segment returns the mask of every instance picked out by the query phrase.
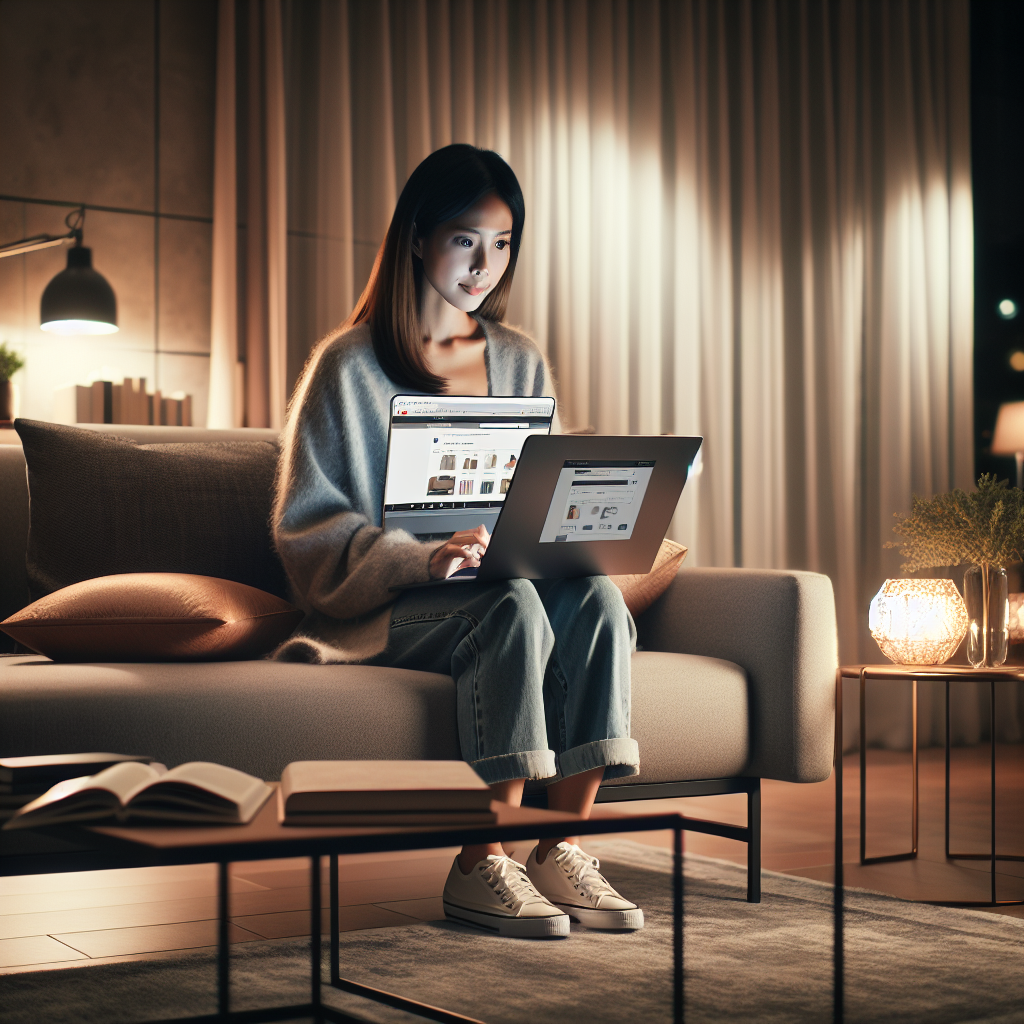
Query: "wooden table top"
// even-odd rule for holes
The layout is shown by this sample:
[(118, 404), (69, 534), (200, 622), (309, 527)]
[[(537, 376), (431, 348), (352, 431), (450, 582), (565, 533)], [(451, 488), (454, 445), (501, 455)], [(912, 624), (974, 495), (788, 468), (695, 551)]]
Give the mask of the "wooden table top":
[(146, 859), (182, 863), (197, 860), (235, 859), (239, 860), (346, 853), (435, 848), (474, 843), (570, 835), (670, 829), (683, 819), (677, 814), (632, 814), (598, 808), (588, 820), (576, 814), (526, 807), (516, 808), (493, 800), (492, 807), (497, 819), (493, 823), (398, 826), (285, 826), (278, 821), (277, 800), (272, 796), (248, 825), (194, 825), (92, 826), (87, 831), (113, 841), (123, 850), (129, 845)]

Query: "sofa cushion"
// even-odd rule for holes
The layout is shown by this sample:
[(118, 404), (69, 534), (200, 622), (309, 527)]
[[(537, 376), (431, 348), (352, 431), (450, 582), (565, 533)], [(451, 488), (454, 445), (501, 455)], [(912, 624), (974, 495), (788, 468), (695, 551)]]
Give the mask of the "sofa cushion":
[(32, 601), (82, 580), (124, 573), (179, 572), (233, 580), (285, 598), (288, 590), (282, 565), (272, 550), (269, 521), (278, 446), (271, 442), (224, 443), (139, 444), (126, 438), (43, 422), (18, 420), (16, 424), (27, 464), (30, 499), (28, 574)]
[(687, 547), (670, 540), (663, 540), (650, 571), (645, 574), (621, 575), (613, 575), (609, 577), (618, 587), (622, 593), (624, 601), (631, 615), (635, 618), (648, 609), (670, 586), (688, 551)]
[[(291, 760), (344, 759), (459, 759), (454, 682), (449, 677), (413, 671), (355, 665), (313, 665), (262, 661), (171, 664), (57, 664), (36, 656), (0, 658), (0, 751), (9, 756), (99, 750), (149, 754), (171, 765), (190, 760), (215, 760), (268, 780), (277, 778)], [(641, 772), (622, 785), (743, 775), (750, 744), (745, 674), (729, 661), (642, 651), (633, 656), (633, 735), (640, 747)]]
[(0, 629), (29, 649), (59, 661), (166, 661), (258, 658), (270, 652), (291, 633), (302, 619), (302, 612), (276, 596), (233, 581), (176, 573), (138, 573), (102, 577), (74, 584), (38, 600), (0, 623)]

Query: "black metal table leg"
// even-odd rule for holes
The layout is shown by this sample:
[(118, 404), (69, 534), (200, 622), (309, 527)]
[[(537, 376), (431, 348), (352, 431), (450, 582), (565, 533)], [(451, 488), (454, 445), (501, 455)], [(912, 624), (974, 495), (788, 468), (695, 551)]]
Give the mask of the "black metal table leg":
[(340, 940), (339, 901), (339, 859), (337, 854), (331, 854), (329, 860), (330, 926), (330, 979), (332, 985), (339, 980)]
[(747, 903), (761, 903), (761, 797), (760, 780), (758, 779), (755, 787), (747, 791), (747, 820), (748, 830), (747, 853)]
[(678, 827), (674, 830), (673, 849), (673, 1019), (676, 1024), (682, 1024), (684, 1017), (684, 970), (683, 921), (683, 846), (682, 829)]
[(319, 1011), (321, 1007), (321, 902), (321, 856), (311, 856), (310, 861), (310, 930), (311, 1004), (315, 1009), (317, 1023), (322, 1019)]
[(218, 928), (217, 973), (218, 1013), (225, 1017), (230, 1011), (230, 980), (229, 969), (230, 963), (229, 930), (229, 865), (221, 861), (218, 865)]
[(838, 670), (836, 682), (835, 715), (835, 839), (834, 862), (833, 917), (833, 1019), (836, 1024), (844, 1022), (844, 892), (843, 862), (844, 858), (843, 837), (843, 680), (842, 672)]

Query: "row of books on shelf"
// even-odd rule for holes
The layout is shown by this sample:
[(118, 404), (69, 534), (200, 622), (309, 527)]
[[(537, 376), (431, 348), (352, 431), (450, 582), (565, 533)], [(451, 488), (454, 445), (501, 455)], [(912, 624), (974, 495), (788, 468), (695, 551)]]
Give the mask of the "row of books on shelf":
[(160, 391), (147, 392), (146, 378), (124, 378), (123, 382), (97, 381), (89, 385), (72, 385), (57, 395), (58, 406), (67, 406), (76, 423), (94, 423), (187, 426), (193, 426), (191, 395), (164, 396)]
[[(188, 762), (170, 770), (150, 757), (107, 753), (72, 754), (0, 758), (0, 817), (7, 818), (3, 829), (43, 827), (56, 824), (153, 821), (223, 824), (245, 824), (252, 820), (274, 792), (272, 785), (239, 770), (210, 762)], [(277, 788), (277, 818), (282, 825), (328, 826), (486, 824), (496, 820), (490, 805), (491, 790), (467, 763), (459, 761), (299, 761), (287, 765)]]

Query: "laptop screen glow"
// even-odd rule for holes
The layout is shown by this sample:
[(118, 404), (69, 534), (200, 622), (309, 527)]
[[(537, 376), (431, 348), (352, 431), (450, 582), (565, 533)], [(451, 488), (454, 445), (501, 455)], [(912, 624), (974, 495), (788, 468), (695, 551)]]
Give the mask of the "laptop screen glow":
[(393, 398), (383, 516), (384, 529), (405, 529), (422, 540), (442, 539), (459, 530), (470, 529), (482, 524), (492, 529), (501, 509), (527, 436), (549, 433), (554, 413), (554, 398), (521, 398), (421, 396), (399, 396)]

